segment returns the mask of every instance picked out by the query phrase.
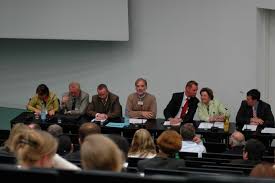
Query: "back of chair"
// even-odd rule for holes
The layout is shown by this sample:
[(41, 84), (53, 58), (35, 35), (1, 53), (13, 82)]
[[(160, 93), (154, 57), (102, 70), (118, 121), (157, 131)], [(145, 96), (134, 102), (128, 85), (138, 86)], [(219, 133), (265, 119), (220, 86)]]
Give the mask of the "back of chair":
[(221, 153), (226, 151), (227, 146), (225, 146), (227, 145), (223, 143), (209, 142), (205, 142), (204, 145), (206, 149), (207, 152)]

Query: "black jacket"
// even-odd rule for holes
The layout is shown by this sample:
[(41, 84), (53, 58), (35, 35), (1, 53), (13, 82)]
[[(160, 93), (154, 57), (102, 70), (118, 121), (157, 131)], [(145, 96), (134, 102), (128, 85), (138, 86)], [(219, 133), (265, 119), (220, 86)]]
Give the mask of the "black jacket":
[[(266, 103), (261, 100), (260, 99), (258, 104), (257, 111), (257, 117), (262, 119), (264, 122), (263, 126), (266, 127), (274, 127), (274, 117), (272, 113), (270, 105)], [(236, 117), (236, 124), (239, 129), (241, 129), (242, 128), (244, 124), (249, 124), (250, 122), (250, 118), (254, 117), (253, 116), (253, 111), (251, 106), (248, 106), (247, 102), (245, 101), (246, 100), (242, 101), (241, 105)]]
[[(179, 92), (181, 93), (174, 93), (172, 97), (172, 98), (169, 103), (164, 110), (164, 115), (166, 120), (172, 117), (173, 118), (176, 116), (179, 111), (181, 107), (182, 101), (184, 97), (184, 92)], [(197, 105), (199, 102), (199, 100), (195, 97), (191, 97), (189, 100), (188, 107), (188, 111), (184, 118), (182, 119), (183, 121), (183, 123), (189, 122), (193, 122), (193, 119), (196, 112), (197, 106)]]
[(156, 157), (151, 159), (140, 160), (138, 163), (138, 169), (141, 173), (142, 172), (147, 168), (160, 169), (168, 169), (175, 170), (180, 168), (181, 167), (185, 167), (185, 161), (181, 159), (167, 158)]

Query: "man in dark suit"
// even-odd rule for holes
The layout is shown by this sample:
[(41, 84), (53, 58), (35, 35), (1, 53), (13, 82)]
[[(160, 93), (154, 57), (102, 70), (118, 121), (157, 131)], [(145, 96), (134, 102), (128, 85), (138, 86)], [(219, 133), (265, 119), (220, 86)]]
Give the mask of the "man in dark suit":
[(100, 84), (97, 88), (98, 95), (94, 95), (91, 102), (88, 106), (87, 111), (87, 115), (90, 117), (95, 118), (96, 121), (113, 120), (118, 121), (120, 122), (122, 115), (122, 111), (118, 96), (110, 92), (105, 84)]
[(196, 97), (197, 92), (198, 88), (198, 83), (195, 81), (190, 81), (186, 83), (185, 92), (175, 93), (173, 94), (172, 98), (169, 103), (164, 110), (164, 115), (166, 119), (170, 121), (171, 125), (178, 125), (182, 122), (184, 123), (188, 122), (192, 122), (197, 108), (197, 105), (199, 101)]
[(260, 93), (257, 89), (253, 89), (247, 92), (247, 100), (243, 101), (242, 102), (239, 110), (236, 117), (236, 124), (239, 129), (241, 129), (245, 123), (246, 124), (258, 125), (266, 127), (274, 127), (274, 117), (272, 113), (270, 105), (260, 100)]

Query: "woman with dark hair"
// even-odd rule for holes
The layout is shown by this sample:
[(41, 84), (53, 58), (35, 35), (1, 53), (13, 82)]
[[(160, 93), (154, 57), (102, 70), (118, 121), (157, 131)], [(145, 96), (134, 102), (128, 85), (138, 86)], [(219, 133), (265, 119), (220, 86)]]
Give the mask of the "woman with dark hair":
[(40, 84), (37, 88), (36, 91), (36, 95), (32, 97), (27, 105), (27, 109), (39, 115), (41, 114), (41, 111), (44, 105), (45, 109), (46, 108), (48, 115), (52, 116), (53, 115), (57, 112), (59, 108), (59, 104), (57, 96), (54, 93), (50, 92), (48, 87), (44, 84)]
[(203, 121), (212, 122), (220, 121), (224, 121), (224, 120), (227, 115), (228, 118), (230, 114), (229, 113), (222, 103), (221, 104), (218, 100), (214, 99), (213, 91), (209, 88), (202, 88), (200, 92), (201, 98), (201, 100), (198, 104), (198, 109), (197, 107), (198, 115), (199, 119)]

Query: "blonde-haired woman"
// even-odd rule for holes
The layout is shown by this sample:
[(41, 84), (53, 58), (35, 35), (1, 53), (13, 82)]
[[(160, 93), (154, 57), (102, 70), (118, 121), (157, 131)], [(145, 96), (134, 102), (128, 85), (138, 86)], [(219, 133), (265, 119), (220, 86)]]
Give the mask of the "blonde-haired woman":
[(39, 167), (37, 168), (49, 168), (53, 167), (53, 158), (56, 153), (57, 149), (57, 142), (55, 138), (48, 133), (43, 131), (33, 130), (29, 129), (31, 130), (26, 131), (26, 133), (22, 133), (15, 136), (12, 143), (12, 150), (15, 154), (19, 166), (20, 166), (24, 168)]
[(128, 157), (137, 158), (154, 158), (156, 155), (156, 148), (153, 140), (150, 133), (145, 129), (140, 129), (136, 131), (133, 137), (132, 143), (128, 153)]
[(124, 161), (123, 160), (123, 156), (121, 151), (115, 143), (110, 139), (101, 134), (94, 134), (86, 137), (82, 145), (81, 146), (81, 152), (80, 150), (81, 158), (81, 163), (84, 170), (105, 170), (119, 172), (122, 170)]

